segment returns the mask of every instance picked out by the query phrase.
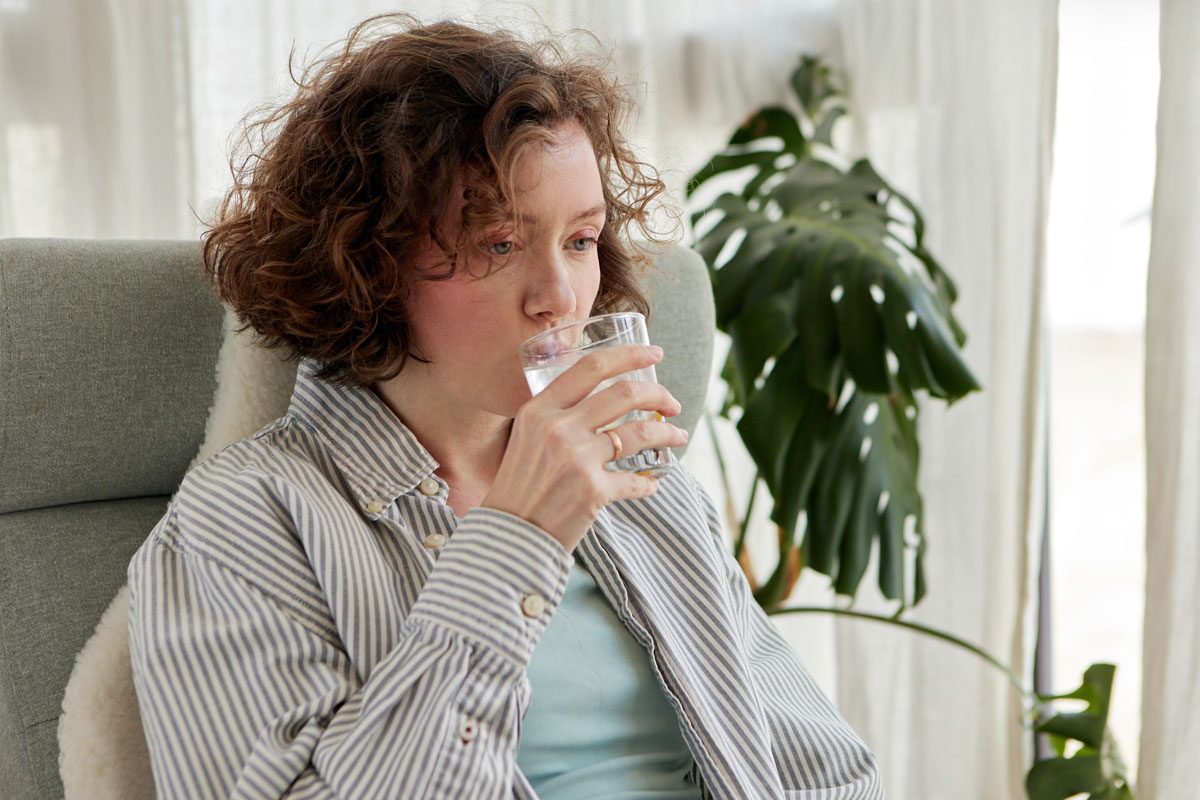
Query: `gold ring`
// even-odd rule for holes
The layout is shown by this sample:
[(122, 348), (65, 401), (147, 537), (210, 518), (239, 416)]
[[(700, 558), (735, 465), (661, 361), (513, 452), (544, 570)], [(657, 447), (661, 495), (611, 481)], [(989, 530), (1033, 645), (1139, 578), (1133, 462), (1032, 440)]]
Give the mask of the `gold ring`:
[(613, 455), (610, 460), (615, 461), (621, 458), (623, 450), (623, 444), (618, 434), (612, 429), (602, 431), (610, 438), (613, 445), (614, 451)]

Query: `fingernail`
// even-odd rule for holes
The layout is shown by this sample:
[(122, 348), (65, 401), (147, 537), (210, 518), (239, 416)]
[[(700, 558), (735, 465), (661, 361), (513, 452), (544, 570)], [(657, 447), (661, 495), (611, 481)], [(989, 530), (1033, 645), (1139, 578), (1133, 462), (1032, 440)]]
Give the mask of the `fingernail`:
[(663, 354), (663, 350), (660, 346), (656, 345), (650, 345), (649, 349), (652, 354), (656, 357), (661, 357)]

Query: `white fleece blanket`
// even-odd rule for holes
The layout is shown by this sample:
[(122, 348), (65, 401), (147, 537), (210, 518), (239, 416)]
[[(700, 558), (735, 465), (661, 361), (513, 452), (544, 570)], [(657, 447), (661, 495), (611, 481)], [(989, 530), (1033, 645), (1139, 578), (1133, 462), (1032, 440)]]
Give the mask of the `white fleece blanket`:
[[(122, 587), (101, 618), (95, 632), (78, 655), (65, 692), (58, 729), (59, 767), (67, 800), (153, 800), (154, 786), (134, 689), (128, 647), (128, 586)], [(278, 353), (254, 346), (251, 331), (235, 335), (236, 320), (227, 309), (224, 322), (224, 338), (216, 366), (217, 386), (206, 423), (205, 438), (189, 469), (226, 446), (248, 436), (286, 412), (295, 380), (297, 362), (285, 363)]]

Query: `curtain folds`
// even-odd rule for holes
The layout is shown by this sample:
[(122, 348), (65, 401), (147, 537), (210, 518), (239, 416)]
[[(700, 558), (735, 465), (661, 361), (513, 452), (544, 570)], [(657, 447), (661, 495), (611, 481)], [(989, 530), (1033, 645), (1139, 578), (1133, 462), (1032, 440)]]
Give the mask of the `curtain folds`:
[(0, 235), (156, 238), (172, 237), (189, 228), (190, 150), (183, 20), (184, 0), (37, 0), (33, 2), (0, 2), (0, 207)]
[[(961, 290), (955, 310), (968, 335), (965, 355), (985, 389), (950, 408), (927, 401), (921, 408), (921, 487), (925, 502), (929, 594), (911, 617), (976, 642), (1029, 675), (1033, 656), (1040, 542), (1045, 504), (1044, 255), (1057, 77), (1057, 3), (1044, 0), (846, 0), (841, 4), (843, 41), (860, 147), (887, 179), (912, 196), (925, 215), (929, 245)], [(971, 657), (903, 631), (839, 619), (836, 630), (839, 707), (879, 754), (890, 798), (963, 797), (998, 800), (1024, 796), (1024, 772), (1031, 756), (1031, 738), (1021, 726), (1022, 700), (1001, 675)], [(891, 607), (860, 597), (857, 606), (883, 612)]]
[(574, 27), (596, 33), (639, 98), (638, 117), (629, 122), (643, 156), (663, 169), (669, 185), (679, 197), (687, 175), (717, 148), (745, 113), (780, 96), (799, 51), (825, 52), (836, 40), (836, 0), (667, 0), (651, 3), (644, 0), (414, 0), (398, 5), (380, 0), (253, 0), (4, 0), (0, 2), (0, 222), (0, 235), (190, 238), (198, 234), (229, 182), (228, 154), (243, 116), (262, 104), (280, 100), (295, 91), (287, 76), (288, 58), (294, 47), (296, 70), (370, 15), (402, 9), (425, 21), (448, 17), (559, 37), (564, 44), (588, 41), (558, 35)]
[(1144, 610), (1142, 716), (1138, 784), (1140, 800), (1167, 800), (1196, 796), (1200, 780), (1200, 682), (1200, 616), (1196, 612), (1196, 592), (1200, 582), (1200, 383), (1200, 228), (1195, 220), (1200, 201), (1200, 47), (1200, 6), (1190, 0), (1162, 0), (1160, 22), (1160, 79), (1157, 130), (1157, 158), (1147, 290), (1145, 384), (1146, 466), (1146, 593)]
[[(528, 3), (413, 1), (404, 6), (424, 19), (450, 14), (522, 25), (532, 16), (551, 26), (592, 28), (611, 47), (622, 74), (639, 83), (639, 117), (632, 122), (645, 157), (660, 167), (678, 199), (687, 176), (718, 150), (748, 111), (786, 97), (788, 77), (801, 52), (818, 53), (846, 68), (857, 111), (857, 148), (926, 212), (930, 246), (961, 288), (956, 312), (970, 337), (965, 354), (986, 389), (949, 409), (926, 403), (921, 418), (929, 593), (914, 617), (977, 642), (1019, 667), (1030, 664), (1043, 498), (1043, 251), (1056, 80), (1056, 0), (663, 0), (532, 0)], [(230, 136), (250, 107), (291, 93), (285, 69), (293, 45), (299, 64), (366, 16), (396, 7), (376, 0), (27, 0), (0, 1), (0, 235), (193, 238), (227, 183)], [(800, 627), (781, 626), (856, 729), (880, 756), (890, 798), (963, 797), (996, 800), (1020, 797), (1029, 738), (1019, 725), (1023, 707), (1003, 678), (957, 651), (881, 626), (843, 621)], [(716, 496), (721, 485), (698, 440), (688, 463)], [(748, 484), (753, 472), (747, 456), (729, 453), (733, 477)], [(1195, 529), (1195, 506), (1172, 519), (1173, 530)], [(871, 599), (868, 579), (860, 607), (891, 610)], [(1147, 375), (1147, 382), (1180, 368), (1172, 362)], [(1195, 486), (1197, 464), (1184, 474)], [(1194, 713), (1189, 743), (1197, 745)], [(1194, 363), (1200, 341), (1187, 352)]]

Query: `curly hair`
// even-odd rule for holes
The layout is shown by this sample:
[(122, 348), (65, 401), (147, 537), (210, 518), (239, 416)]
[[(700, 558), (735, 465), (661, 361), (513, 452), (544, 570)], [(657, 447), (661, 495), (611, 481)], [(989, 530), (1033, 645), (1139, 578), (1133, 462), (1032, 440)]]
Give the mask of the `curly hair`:
[[(407, 305), (415, 280), (446, 280), (455, 274), (456, 255), (466, 247), (482, 248), (481, 231), (509, 215), (514, 164), (527, 147), (548, 140), (555, 126), (577, 120), (594, 146), (601, 175), (608, 221), (599, 238), (600, 287), (593, 311), (650, 310), (637, 282), (638, 269), (651, 261), (627, 234), (634, 225), (649, 242), (665, 242), (649, 225), (652, 204), (666, 189), (656, 170), (637, 159), (620, 129), (633, 104), (629, 92), (601, 66), (564, 54), (550, 41), (530, 44), (505, 31), (485, 31), (448, 21), (422, 26), (406, 14), (384, 14), (355, 25), (340, 51), (304, 69), (294, 99), (244, 123), (245, 158), (229, 160), (234, 183), (202, 236), (204, 276), (240, 321), (239, 333), (253, 327), (261, 346), (287, 349), (287, 358), (312, 357), (318, 380), (363, 387), (398, 376), (413, 353)], [(438, 228), (456, 179), (463, 190), (462, 236), (447, 242)], [(415, 275), (412, 256), (431, 238), (447, 257), (448, 270), (438, 275)]]

